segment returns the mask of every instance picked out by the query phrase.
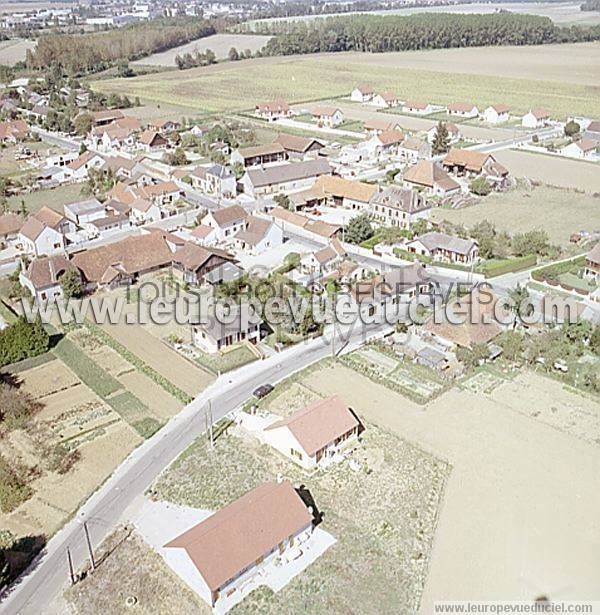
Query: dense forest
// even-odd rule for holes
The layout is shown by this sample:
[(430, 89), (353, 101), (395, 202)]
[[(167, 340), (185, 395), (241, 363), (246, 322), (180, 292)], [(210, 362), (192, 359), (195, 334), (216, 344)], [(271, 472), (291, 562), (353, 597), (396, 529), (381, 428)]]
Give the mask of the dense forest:
[(156, 52), (160, 52), (215, 33), (217, 30), (216, 23), (198, 18), (182, 18), (176, 17), (136, 23), (125, 27), (104, 32), (81, 35), (51, 35), (41, 37), (34, 52), (28, 52), (27, 66), (36, 69), (43, 69), (53, 65), (60, 65), (71, 75), (102, 70), (121, 60), (134, 60)]
[(368, 15), (341, 17), (332, 17), (308, 21), (276, 22), (269, 25), (269, 32), (275, 35), (264, 48), (263, 55), (282, 55), (345, 51), (379, 52), (439, 48), (502, 45), (526, 45), (594, 40), (600, 39), (600, 26), (588, 27), (558, 27), (547, 17), (520, 14), (502, 13), (483, 15), (469, 14), (416, 14), (408, 16), (380, 16)]
[(583, 11), (600, 11), (600, 0), (587, 0), (581, 4), (580, 9)]

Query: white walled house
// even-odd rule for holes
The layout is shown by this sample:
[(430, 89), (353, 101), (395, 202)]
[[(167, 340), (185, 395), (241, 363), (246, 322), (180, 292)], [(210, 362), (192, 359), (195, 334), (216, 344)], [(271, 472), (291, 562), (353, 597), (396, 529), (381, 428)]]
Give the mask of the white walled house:
[(542, 109), (531, 109), (527, 114), (522, 117), (522, 126), (528, 128), (532, 128), (532, 129), (544, 127), (550, 123), (550, 113)]
[(162, 217), (160, 206), (149, 200), (141, 198), (138, 198), (130, 203), (130, 216), (132, 223), (138, 225), (160, 221)]
[(266, 250), (283, 245), (284, 240), (283, 229), (279, 223), (252, 215), (248, 217), (246, 221), (246, 228), (237, 232), (234, 238), (236, 243), (241, 249), (253, 254), (260, 254)]
[(375, 94), (370, 102), (374, 106), (380, 108), (387, 108), (396, 107), (399, 105), (399, 101), (398, 97), (394, 94), (390, 92), (383, 92)]
[(600, 149), (600, 143), (590, 139), (583, 138), (583, 139), (571, 143), (561, 148), (558, 152), (560, 155), (573, 158), (589, 160), (594, 160), (599, 158), (598, 150)]
[(211, 228), (215, 231), (215, 239), (219, 242), (224, 242), (232, 239), (236, 233), (247, 228), (247, 215), (244, 209), (238, 205), (233, 205), (224, 208), (208, 212), (201, 222), (202, 224)]
[(70, 220), (75, 224), (79, 226), (92, 221), (97, 220), (106, 216), (106, 211), (104, 206), (95, 198), (90, 198), (85, 200), (66, 204), (63, 207), (66, 218)]
[(231, 169), (221, 164), (214, 164), (208, 167), (199, 167), (194, 170), (190, 176), (192, 181), (192, 186), (208, 194), (223, 197), (230, 197), (235, 196), (237, 183), (235, 175)]
[(44, 301), (51, 301), (63, 296), (61, 281), (62, 276), (69, 271), (79, 272), (77, 268), (71, 264), (66, 256), (58, 254), (51, 256), (45, 256), (32, 260), (27, 269), (21, 272), (19, 276), (19, 280), (22, 286), (30, 290), (34, 298), (37, 302)]
[(243, 587), (263, 569), (292, 548), (310, 539), (313, 531), (313, 515), (289, 481), (280, 480), (264, 483), (223, 508), (164, 545), (166, 561), (209, 606), (217, 608), (216, 612), (225, 613), (228, 597), (233, 600), (243, 592)]
[(339, 396), (335, 395), (325, 399), (321, 399), (266, 427), (262, 433), (265, 441), (280, 452), (305, 469), (309, 469), (332, 459), (347, 443), (356, 441), (359, 433), (360, 423)]
[(317, 107), (312, 111), (312, 115), (319, 125), (330, 127), (335, 127), (341, 125), (344, 121), (344, 114), (338, 107)]
[(452, 116), (464, 118), (475, 118), (479, 116), (479, 110), (477, 106), (471, 104), (465, 103), (453, 103), (448, 105), (447, 109), (447, 113)]
[(372, 88), (368, 86), (359, 86), (352, 91), (350, 97), (352, 101), (356, 102), (365, 103), (370, 101), (373, 97), (374, 93)]
[(104, 158), (98, 154), (90, 151), (86, 151), (76, 159), (66, 165), (65, 170), (67, 177), (76, 181), (85, 181), (88, 176), (89, 169), (97, 169), (101, 167), (105, 164)]
[(435, 111), (434, 106), (428, 103), (421, 101), (409, 100), (404, 103), (401, 110), (405, 113), (409, 113), (419, 115), (425, 115), (433, 113)]
[(45, 225), (35, 218), (30, 216), (26, 221), (20, 231), (16, 244), (21, 246), (24, 252), (37, 256), (54, 254), (65, 250), (66, 244), (64, 235), (53, 228)]
[(495, 124), (504, 123), (508, 121), (510, 116), (509, 117), (510, 108), (505, 105), (493, 105), (489, 106), (483, 111), (482, 118), (486, 123)]
[(429, 257), (436, 261), (468, 265), (473, 264), (478, 258), (478, 244), (473, 240), (456, 237), (444, 233), (434, 232), (430, 232), (415, 238), (407, 243), (406, 246), (408, 252)]
[[(454, 144), (460, 140), (461, 136), (460, 131), (457, 125), (453, 123), (447, 122), (445, 125), (448, 132), (448, 144)], [(432, 127), (428, 130), (426, 134), (428, 143), (432, 144), (434, 143), (438, 128), (438, 125)]]

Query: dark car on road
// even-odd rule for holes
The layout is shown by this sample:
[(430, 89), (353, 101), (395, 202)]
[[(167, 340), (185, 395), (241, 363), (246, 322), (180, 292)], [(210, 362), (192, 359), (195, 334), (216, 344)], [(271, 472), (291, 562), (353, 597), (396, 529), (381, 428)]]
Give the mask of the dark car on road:
[(274, 390), (274, 389), (273, 385), (269, 384), (263, 384), (255, 389), (253, 392), (253, 396), (258, 399), (261, 399), (268, 395), (268, 394)]

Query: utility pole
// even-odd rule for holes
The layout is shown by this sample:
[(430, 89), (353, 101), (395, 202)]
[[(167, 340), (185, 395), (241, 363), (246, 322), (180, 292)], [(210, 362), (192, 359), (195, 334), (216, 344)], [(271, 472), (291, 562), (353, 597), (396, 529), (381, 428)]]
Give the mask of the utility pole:
[(67, 554), (71, 584), (72, 585), (74, 585), (76, 581), (73, 566), (72, 558), (69, 547), (67, 547), (66, 552), (67, 550)]
[(207, 417), (208, 421), (208, 430), (210, 442), (211, 449), (215, 448), (214, 447), (213, 421), (212, 410), (212, 402), (210, 398), (208, 401)]
[(87, 525), (87, 522), (83, 522), (84, 531), (86, 539), (91, 566), (91, 570), (94, 571), (96, 568), (91, 542)]

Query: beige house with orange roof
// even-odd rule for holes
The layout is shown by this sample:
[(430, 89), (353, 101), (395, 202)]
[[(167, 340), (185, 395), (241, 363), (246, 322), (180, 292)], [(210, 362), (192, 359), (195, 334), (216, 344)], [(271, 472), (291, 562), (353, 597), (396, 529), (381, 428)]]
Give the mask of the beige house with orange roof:
[(477, 106), (472, 104), (466, 103), (452, 103), (447, 106), (447, 113), (452, 116), (466, 118), (474, 118), (479, 116), (479, 110)]
[(455, 180), (436, 162), (429, 160), (423, 160), (415, 165), (408, 168), (404, 173), (402, 179), (404, 186), (408, 188), (414, 188), (418, 190), (424, 190), (426, 194), (433, 196), (441, 196), (443, 197), (461, 192), (461, 185)]
[(339, 396), (335, 395), (325, 399), (320, 399), (282, 419), (267, 426), (263, 431), (262, 436), (267, 443), (305, 469), (310, 469), (332, 459), (345, 445), (356, 440), (359, 434), (360, 424), (356, 417)]
[(182, 576), (186, 582), (210, 607), (218, 607), (232, 598), (234, 603), (240, 600), (244, 585), (262, 569), (293, 547), (309, 539), (313, 531), (313, 515), (289, 481), (279, 480), (263, 483), (164, 545), (166, 562)]
[(484, 110), (482, 114), (482, 119), (486, 122), (492, 124), (504, 123), (508, 121), (510, 117), (510, 108), (506, 105), (491, 105)]
[(274, 121), (281, 118), (291, 117), (292, 113), (289, 104), (283, 100), (276, 100), (271, 102), (256, 105), (255, 110), (255, 115), (268, 121)]
[(328, 127), (335, 127), (341, 125), (344, 121), (344, 114), (339, 108), (331, 106), (320, 106), (313, 109), (312, 114), (315, 121), (320, 125)]

